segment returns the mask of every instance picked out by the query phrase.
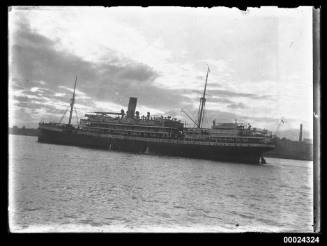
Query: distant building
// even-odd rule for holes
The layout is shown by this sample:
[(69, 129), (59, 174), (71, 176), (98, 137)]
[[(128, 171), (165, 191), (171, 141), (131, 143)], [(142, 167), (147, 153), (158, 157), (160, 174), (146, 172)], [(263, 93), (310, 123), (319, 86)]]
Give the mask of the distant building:
[(313, 147), (312, 143), (308, 142), (307, 143), (305, 138), (302, 142), (298, 141), (293, 141), (286, 138), (281, 138), (283, 139), (276, 138), (275, 141), (276, 145), (275, 149), (266, 153), (265, 156), (270, 157), (284, 158), (288, 159), (307, 160), (313, 160)]
[(312, 144), (313, 142), (313, 140), (309, 138), (304, 138), (303, 142), (305, 143)]

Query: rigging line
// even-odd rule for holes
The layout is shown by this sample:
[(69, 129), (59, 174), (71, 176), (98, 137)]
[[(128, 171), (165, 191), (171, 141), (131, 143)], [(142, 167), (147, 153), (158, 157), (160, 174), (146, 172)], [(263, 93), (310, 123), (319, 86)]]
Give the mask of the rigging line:
[(194, 123), (194, 125), (198, 127), (197, 122), (196, 124), (195, 120), (193, 120), (182, 108), (181, 111), (182, 112)]
[(282, 125), (283, 124), (287, 123), (286, 122), (283, 116), (279, 121), (279, 122), (276, 129), (275, 133), (276, 137), (278, 133), (280, 129), (280, 128)]
[(76, 117), (77, 125), (80, 123), (78, 123), (79, 121), (77, 112), (76, 107), (74, 109)]
[(61, 118), (59, 122), (60, 123), (61, 123), (67, 112), (69, 108), (69, 106), (68, 106)]

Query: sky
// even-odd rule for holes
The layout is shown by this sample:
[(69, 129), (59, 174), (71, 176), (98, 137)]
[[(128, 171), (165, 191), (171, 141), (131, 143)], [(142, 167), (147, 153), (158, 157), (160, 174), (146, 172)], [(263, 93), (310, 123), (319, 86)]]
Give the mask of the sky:
[[(77, 75), (76, 110), (74, 122), (88, 112), (99, 111), (119, 111), (127, 108), (129, 97), (138, 97), (137, 108), (141, 115), (149, 111), (153, 115), (170, 115), (186, 122), (189, 127), (193, 123), (181, 112), (181, 108), (195, 119), (199, 106), (199, 100), (203, 91), (207, 69), (209, 65), (204, 127), (210, 127), (214, 118), (217, 122), (240, 122), (249, 123), (254, 127), (265, 128), (276, 133), (291, 132), (298, 134), (299, 124), (303, 124), (306, 137), (312, 138), (313, 95), (312, 78), (312, 7), (303, 7), (292, 9), (281, 9), (274, 7), (252, 8), (244, 11), (234, 8), (140, 7), (13, 7), (9, 10), (9, 126), (37, 127), (39, 121), (59, 121), (69, 106), (74, 81)], [(67, 122), (68, 112), (63, 120)], [(283, 118), (284, 124), (279, 124)]]

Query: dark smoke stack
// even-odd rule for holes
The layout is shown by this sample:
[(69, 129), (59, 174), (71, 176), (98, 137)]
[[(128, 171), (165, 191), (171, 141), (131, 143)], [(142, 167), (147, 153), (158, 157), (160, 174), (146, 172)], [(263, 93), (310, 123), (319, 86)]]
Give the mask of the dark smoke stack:
[(134, 118), (137, 101), (137, 98), (133, 97), (130, 97), (128, 106), (127, 117), (130, 118)]
[(302, 142), (302, 124), (300, 124), (300, 129), (299, 138), (299, 142)]

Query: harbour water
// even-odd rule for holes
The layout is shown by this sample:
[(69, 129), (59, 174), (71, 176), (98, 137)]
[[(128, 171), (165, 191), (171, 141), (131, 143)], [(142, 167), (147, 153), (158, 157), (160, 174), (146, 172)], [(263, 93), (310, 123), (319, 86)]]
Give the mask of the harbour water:
[(313, 162), (271, 158), (266, 158), (267, 165), (236, 164), (184, 158), (135, 154), (38, 143), (36, 137), (9, 135), (9, 215), (11, 231), (20, 232), (127, 232), (186, 232), (238, 232), (249, 231), (272, 232), (313, 232)]

